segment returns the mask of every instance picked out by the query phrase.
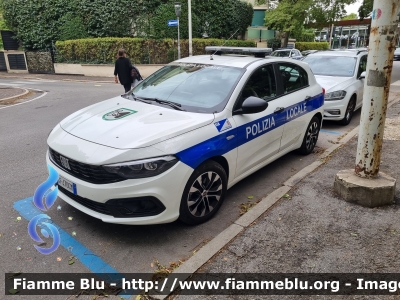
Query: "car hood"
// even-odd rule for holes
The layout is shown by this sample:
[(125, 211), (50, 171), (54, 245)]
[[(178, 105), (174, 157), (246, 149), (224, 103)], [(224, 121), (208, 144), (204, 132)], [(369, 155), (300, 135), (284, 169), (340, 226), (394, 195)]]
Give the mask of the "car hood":
[(316, 80), (318, 84), (319, 84), (328, 92), (344, 89), (349, 85), (350, 85), (353, 80), (353, 77), (337, 77), (329, 76), (315, 75)]
[(112, 99), (101, 102), (78, 111), (63, 120), (60, 124), (65, 131), (75, 136), (88, 141), (102, 145), (120, 149), (130, 149), (146, 147), (163, 141), (176, 136), (199, 128), (211, 123), (214, 119), (214, 114), (204, 114), (179, 111), (137, 101), (128, 100), (119, 96)]

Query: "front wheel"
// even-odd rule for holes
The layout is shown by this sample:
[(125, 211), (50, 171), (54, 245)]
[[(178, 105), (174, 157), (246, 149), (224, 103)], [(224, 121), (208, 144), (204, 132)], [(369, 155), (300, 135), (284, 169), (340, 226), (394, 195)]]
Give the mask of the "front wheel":
[(227, 176), (225, 171), (221, 165), (213, 161), (207, 161), (196, 169), (188, 180), (183, 193), (180, 206), (180, 215), (179, 219), (185, 223), (193, 225), (202, 223), (213, 217), (220, 207), (224, 199), (227, 188)]
[(349, 124), (353, 116), (356, 104), (355, 97), (351, 98), (346, 109), (345, 116), (342, 120), (339, 121), (340, 124), (345, 126)]
[(305, 133), (301, 147), (298, 150), (300, 153), (305, 155), (310, 154), (313, 150), (317, 142), (320, 130), (321, 122), (319, 118), (315, 116), (311, 119), (311, 120), (309, 124)]

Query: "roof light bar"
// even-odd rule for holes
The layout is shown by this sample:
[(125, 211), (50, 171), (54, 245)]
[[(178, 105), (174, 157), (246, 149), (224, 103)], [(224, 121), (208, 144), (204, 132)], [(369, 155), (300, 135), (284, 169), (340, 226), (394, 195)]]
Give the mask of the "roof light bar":
[(222, 55), (222, 53), (228, 54), (228, 53), (232, 54), (253, 55), (256, 57), (264, 57), (272, 53), (272, 48), (266, 48), (244, 47), (234, 47), (212, 46), (206, 46), (206, 49), (205, 47), (206, 52), (212, 52), (212, 54)]

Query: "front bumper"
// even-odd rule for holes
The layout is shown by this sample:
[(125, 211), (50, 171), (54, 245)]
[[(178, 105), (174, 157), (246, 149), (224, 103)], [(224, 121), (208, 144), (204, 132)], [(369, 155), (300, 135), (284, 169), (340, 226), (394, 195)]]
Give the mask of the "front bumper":
[[(50, 160), (47, 152), (47, 164), (51, 165), (59, 174), (59, 175), (76, 184), (76, 189), (77, 195), (74, 195), (69, 192), (59, 190), (59, 197), (77, 209), (91, 216), (108, 223), (139, 225), (167, 223), (174, 221), (179, 217), (179, 208), (184, 188), (194, 169), (181, 162), (176, 163), (172, 168), (157, 176), (148, 178), (124, 180), (124, 181), (107, 184), (95, 184), (87, 182), (72, 176), (61, 169)], [(125, 199), (130, 202), (132, 198), (139, 199), (148, 199), (155, 202), (159, 201), (163, 207), (160, 213), (156, 215), (141, 217), (115, 217), (101, 212), (101, 208), (108, 207), (117, 202), (121, 203)], [(75, 200), (76, 196), (81, 197)]]
[(341, 100), (329, 101), (325, 101), (323, 106), (324, 112), (324, 120), (332, 120), (337, 121), (342, 120), (345, 116), (346, 109), (349, 101), (346, 96), (345, 98)]

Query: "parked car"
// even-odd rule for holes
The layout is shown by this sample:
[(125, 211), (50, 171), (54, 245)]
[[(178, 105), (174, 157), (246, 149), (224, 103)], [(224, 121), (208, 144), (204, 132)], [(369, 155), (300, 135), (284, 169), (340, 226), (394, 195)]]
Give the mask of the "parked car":
[(299, 50), (295, 49), (278, 49), (271, 53), (270, 56), (277, 57), (286, 57), (298, 60), (301, 60), (303, 57)]
[(179, 218), (188, 224), (197, 224), (208, 220), (219, 210), (227, 190), (239, 181), (278, 158), (295, 149), (304, 154), (311, 154), (317, 141), (322, 121), (324, 93), (307, 64), (300, 61), (275, 58), (264, 59), (240, 55), (203, 55), (184, 58), (170, 63), (148, 77), (126, 94), (86, 107), (65, 118), (53, 129), (48, 138), (47, 163), (59, 173), (58, 189), (60, 198), (84, 213), (110, 223), (129, 224), (153, 224), (171, 222)]
[(301, 53), (303, 57), (307, 56), (307, 55), (320, 51), (318, 50), (304, 50), (306, 51), (302, 51)]
[(307, 56), (303, 61), (309, 64), (318, 82), (326, 91), (324, 109), (324, 119), (338, 121), (343, 125), (349, 124), (355, 111), (362, 106), (364, 82), (367, 60), (367, 51), (362, 50), (356, 51), (351, 51), (347, 50), (341, 51), (327, 51), (314, 53)]
[(400, 60), (400, 48), (396, 48), (394, 54), (394, 60)]

